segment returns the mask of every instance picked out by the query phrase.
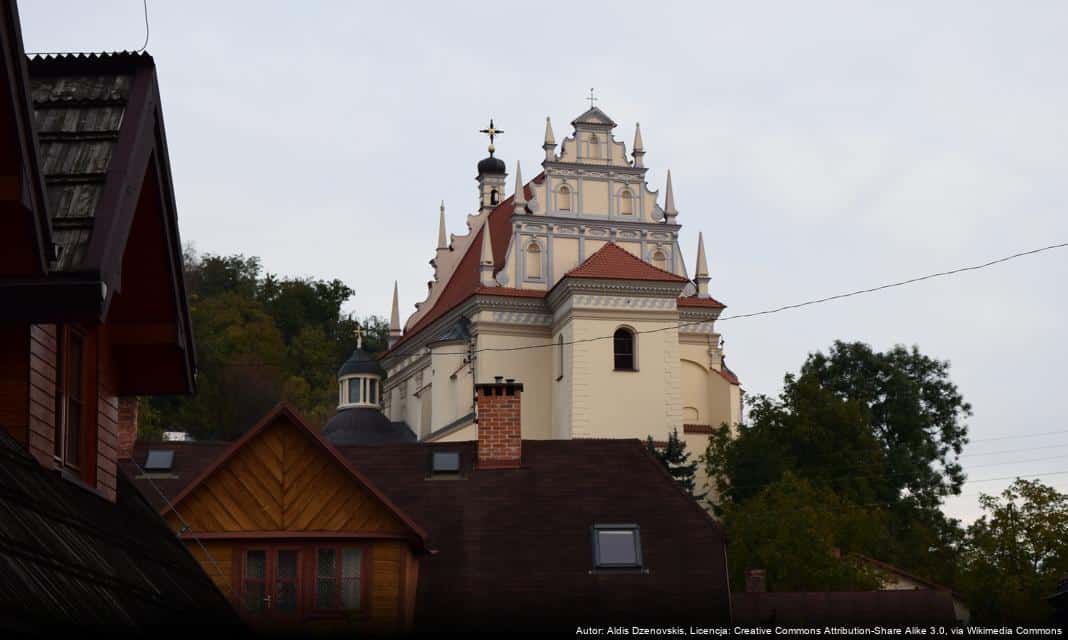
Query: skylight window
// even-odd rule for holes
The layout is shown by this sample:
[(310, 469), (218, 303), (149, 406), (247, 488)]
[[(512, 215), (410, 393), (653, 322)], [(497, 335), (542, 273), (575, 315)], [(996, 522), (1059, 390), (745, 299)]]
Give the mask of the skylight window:
[(170, 471), (172, 467), (174, 458), (174, 450), (157, 450), (149, 450), (144, 467), (144, 471)]
[(598, 569), (642, 569), (642, 558), (639, 527), (635, 524), (605, 524), (603, 525), (594, 525), (592, 529), (593, 543), (594, 566)]
[(436, 451), (432, 453), (431, 468), (432, 474), (458, 474), (460, 471), (460, 456), (459, 452), (451, 451)]

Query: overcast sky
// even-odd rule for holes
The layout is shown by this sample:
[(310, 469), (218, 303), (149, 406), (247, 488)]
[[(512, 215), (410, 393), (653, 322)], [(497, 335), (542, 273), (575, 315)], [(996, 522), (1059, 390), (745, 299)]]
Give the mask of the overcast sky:
[[(519, 159), (528, 178), (537, 174), (545, 115), (562, 140), (591, 86), (630, 148), (635, 121), (641, 121), (652, 188), (662, 188), (666, 168), (672, 168), (685, 259), (692, 273), (698, 231), (705, 231), (713, 295), (728, 305), (726, 314), (744, 313), (970, 264), (1068, 239), (1065, 190), (1068, 161), (1068, 3), (860, 3), (613, 2), (607, 3), (149, 2), (150, 44), (158, 69), (183, 241), (202, 252), (257, 255), (272, 273), (342, 279), (357, 292), (348, 311), (388, 315), (393, 279), (399, 280), (403, 315), (424, 295), (436, 239), (437, 203), (445, 199), (450, 233), (460, 233), (477, 204), (474, 164), (486, 154), (480, 130), (492, 115), (503, 134), (497, 152), (512, 168)], [(881, 350), (901, 342), (952, 363), (951, 375), (975, 410), (964, 461), (970, 480), (1043, 474), (1046, 481), (1068, 491), (1068, 393), (1065, 388), (1068, 250), (1061, 249), (975, 273), (757, 319), (721, 323), (729, 361), (749, 393), (778, 393), (784, 374), (836, 339), (863, 340)], [(22, 0), (23, 31), (27, 51), (137, 49), (145, 39), (141, 1)], [(977, 514), (976, 493), (1000, 491), (1010, 481), (970, 482), (945, 510), (968, 521)]]

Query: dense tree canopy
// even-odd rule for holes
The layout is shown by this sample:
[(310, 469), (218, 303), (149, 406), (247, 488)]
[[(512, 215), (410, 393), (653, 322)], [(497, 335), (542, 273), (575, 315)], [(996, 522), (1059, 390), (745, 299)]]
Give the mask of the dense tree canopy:
[(1052, 611), (1046, 600), (1055, 590), (1060, 579), (1068, 574), (1068, 496), (1040, 482), (1018, 479), (998, 496), (982, 495), (979, 500), (985, 514), (969, 527), (961, 555), (962, 568), (959, 584), (978, 621), (995, 624), (1012, 623), (1043, 623), (1049, 621)]
[(678, 485), (688, 493), (698, 499), (704, 498), (705, 493), (696, 493), (696, 473), (699, 467), (699, 462), (691, 459), (690, 453), (686, 449), (686, 443), (679, 435), (676, 428), (669, 434), (669, 438), (663, 448), (657, 446), (651, 435), (647, 437), (646, 448), (661, 462)]
[[(955, 551), (963, 534), (958, 524), (944, 517), (939, 508), (945, 495), (958, 493), (964, 478), (956, 459), (967, 439), (964, 421), (971, 411), (948, 376), (948, 364), (899, 346), (878, 354), (865, 344), (836, 342), (828, 352), (811, 354), (797, 375), (785, 375), (784, 388), (779, 397), (757, 396), (749, 400), (748, 420), (732, 435), (724, 428), (711, 437), (704, 458), (707, 470), (717, 484), (716, 508), (741, 527), (739, 515), (770, 499), (768, 492), (789, 476), (819, 492), (828, 491), (879, 522), (888, 535), (880, 541), (854, 541), (857, 551), (912, 569), (934, 580), (951, 581), (955, 576)], [(813, 572), (806, 589), (833, 588), (838, 578)], [(833, 513), (822, 514), (828, 522), (837, 522)], [(825, 501), (814, 503), (809, 510), (832, 503)], [(829, 554), (834, 550), (826, 545), (818, 553)]]
[[(355, 331), (357, 320), (341, 315), (341, 307), (354, 293), (341, 280), (321, 280), (264, 275), (258, 257), (199, 255), (187, 250), (185, 258), (186, 277), (198, 359), (197, 395), (189, 397), (154, 398), (143, 404), (140, 428), (145, 438), (166, 430), (186, 431), (199, 439), (234, 439), (280, 400), (291, 401), (309, 420), (320, 424), (332, 415), (337, 403), (336, 370), (356, 346)], [(388, 324), (374, 315), (360, 322), (368, 332), (364, 340), (365, 349), (373, 353), (386, 349)]]

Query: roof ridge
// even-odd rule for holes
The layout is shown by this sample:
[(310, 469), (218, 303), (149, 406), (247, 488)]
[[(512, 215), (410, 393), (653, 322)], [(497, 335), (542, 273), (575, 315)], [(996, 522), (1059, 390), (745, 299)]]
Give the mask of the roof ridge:
[[(620, 258), (633, 261), (645, 268), (667, 276), (673, 281), (688, 281), (688, 279), (649, 263), (628, 251), (612, 241), (608, 241), (605, 245), (586, 258), (582, 263), (565, 273), (564, 277), (603, 277), (601, 276), (584, 276), (578, 273), (585, 269), (591, 269), (594, 259), (603, 259), (605, 253), (610, 251), (615, 252)], [(619, 279), (630, 279), (625, 277), (603, 276), (604, 277)]]

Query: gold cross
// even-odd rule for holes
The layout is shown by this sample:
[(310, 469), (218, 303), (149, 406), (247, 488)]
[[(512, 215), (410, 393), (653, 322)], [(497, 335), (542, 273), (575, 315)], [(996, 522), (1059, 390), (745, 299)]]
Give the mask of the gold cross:
[(362, 348), (362, 340), (365, 333), (364, 329), (357, 322), (354, 332), (357, 338), (357, 348)]
[(480, 130), (480, 132), (488, 135), (490, 139), (490, 143), (492, 146), (495, 136), (503, 133), (503, 130), (495, 129), (492, 117), (488, 128)]
[(590, 93), (588, 97), (586, 98), (590, 103), (591, 110), (594, 106), (594, 102), (598, 100), (594, 96), (594, 88), (590, 88)]

